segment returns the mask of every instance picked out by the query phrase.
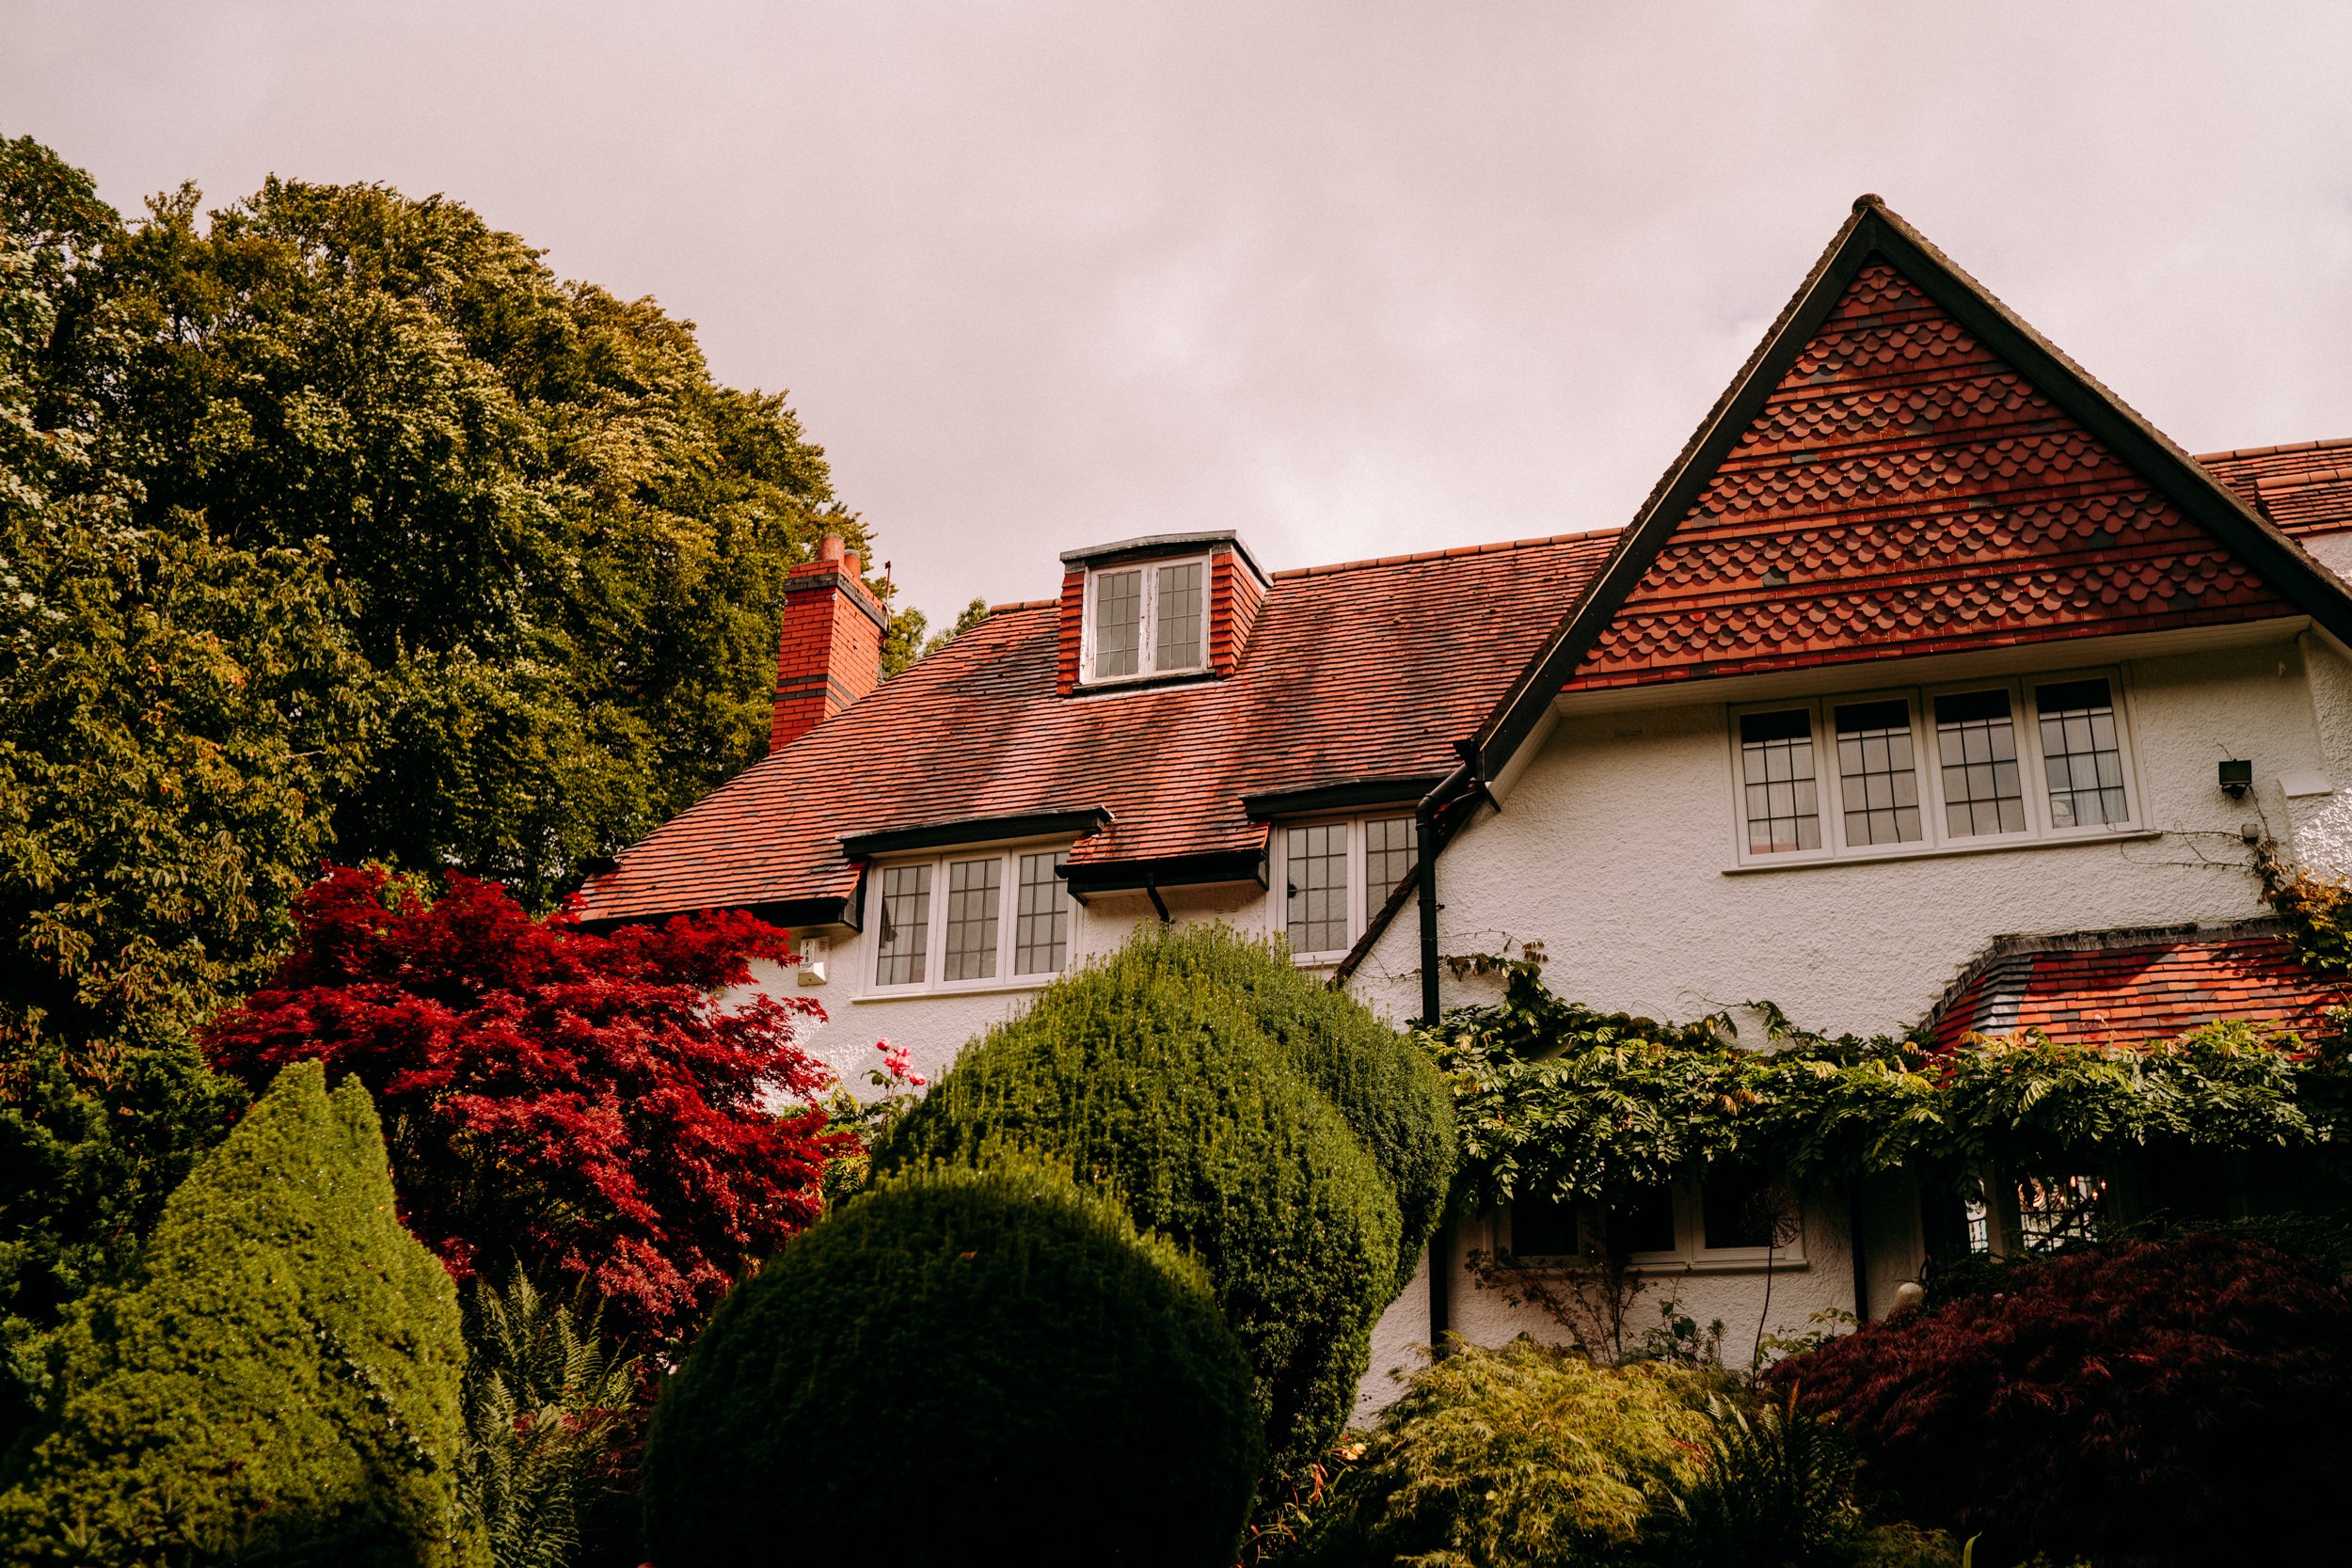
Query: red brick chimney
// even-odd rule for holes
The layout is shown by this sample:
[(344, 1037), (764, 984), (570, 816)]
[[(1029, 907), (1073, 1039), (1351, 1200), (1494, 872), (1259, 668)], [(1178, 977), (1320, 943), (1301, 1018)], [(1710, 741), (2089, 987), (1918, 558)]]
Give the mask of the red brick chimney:
[(787, 601), (781, 630), (771, 749), (775, 752), (874, 689), (879, 683), (881, 647), (887, 618), (882, 605), (864, 588), (860, 556), (846, 552), (841, 537), (828, 534), (820, 543), (818, 560), (793, 567), (786, 586)]

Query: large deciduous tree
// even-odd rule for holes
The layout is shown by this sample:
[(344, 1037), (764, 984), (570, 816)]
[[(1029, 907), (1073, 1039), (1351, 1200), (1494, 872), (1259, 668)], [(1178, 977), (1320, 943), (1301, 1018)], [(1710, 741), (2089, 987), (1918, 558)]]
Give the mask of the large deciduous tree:
[[(192, 1043), (202, 1020), (266, 977), (293, 938), (288, 906), (325, 856), (497, 878), (543, 909), (589, 860), (634, 838), (756, 756), (766, 740), (783, 579), (827, 530), (868, 543), (834, 498), (824, 459), (783, 399), (714, 381), (687, 322), (551, 274), (534, 250), (450, 199), (281, 181), (208, 215), (186, 187), (126, 225), (82, 174), (30, 139), (0, 140), (0, 1359), (122, 1260), (228, 1113)], [(17, 1409), (0, 1375), (0, 1438)]]
[(292, 1061), (322, 1059), (332, 1079), (355, 1074), (373, 1092), (392, 1151), (404, 1219), (462, 1278), (485, 1268), (500, 1278), (518, 1262), (552, 1282), (587, 1284), (634, 1348), (653, 1347), (690, 1327), (739, 1275), (816, 1217), (824, 1161), (851, 1142), (808, 1102), (831, 1079), (794, 1041), (794, 1025), (816, 1006), (799, 998), (723, 1005), (717, 993), (747, 977), (753, 958), (782, 955), (786, 934), (741, 913), (721, 913), (596, 935), (559, 916), (534, 919), (499, 887), (455, 876), (434, 902), (380, 870), (337, 869), (299, 898), (297, 947), (272, 983), (213, 1024), (205, 1047), (217, 1069), (258, 1085)]

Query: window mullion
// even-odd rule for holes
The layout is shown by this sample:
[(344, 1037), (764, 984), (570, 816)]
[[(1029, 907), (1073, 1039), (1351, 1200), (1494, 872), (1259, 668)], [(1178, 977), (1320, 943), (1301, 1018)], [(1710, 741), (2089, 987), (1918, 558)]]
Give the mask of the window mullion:
[(1160, 667), (1160, 573), (1149, 561), (1143, 566), (1143, 587), (1136, 596), (1136, 616), (1142, 616), (1136, 627), (1136, 675), (1146, 678)]
[(933, 864), (931, 879), (935, 892), (928, 911), (930, 930), (926, 990), (938, 990), (946, 984), (947, 958), (947, 929), (953, 895), (950, 884), (950, 858), (943, 855)]
[(1000, 879), (995, 978), (1001, 984), (1016, 980), (1015, 962), (1021, 885), (1019, 850), (1000, 855)]

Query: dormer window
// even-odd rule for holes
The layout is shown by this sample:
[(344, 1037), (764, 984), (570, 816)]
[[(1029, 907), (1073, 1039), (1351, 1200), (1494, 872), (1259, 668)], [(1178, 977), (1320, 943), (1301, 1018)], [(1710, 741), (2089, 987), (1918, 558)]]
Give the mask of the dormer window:
[(1112, 688), (1229, 675), (1236, 670), (1272, 583), (1231, 531), (1215, 531), (1143, 536), (1063, 552), (1057, 689), (1064, 697)]
[(1204, 668), (1207, 642), (1209, 560), (1206, 556), (1095, 568), (1088, 578), (1087, 682), (1101, 683), (1193, 673)]

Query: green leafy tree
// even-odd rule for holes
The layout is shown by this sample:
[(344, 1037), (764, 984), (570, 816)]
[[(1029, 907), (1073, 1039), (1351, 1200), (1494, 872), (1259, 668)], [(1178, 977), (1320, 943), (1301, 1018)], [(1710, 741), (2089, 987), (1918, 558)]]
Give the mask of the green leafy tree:
[[(225, 1108), (191, 1044), (194, 1024), (221, 999), (258, 981), (292, 931), (285, 907), (329, 840), (329, 798), (355, 777), (364, 668), (343, 630), (342, 605), (315, 547), (252, 550), (221, 544), (200, 517), (178, 509), (140, 525), (140, 488), (115, 468), (103, 389), (119, 379), (134, 347), (106, 303), (105, 254), (120, 234), (86, 178), (29, 141), (0, 142), (0, 1343), (13, 1361), (73, 1298), (119, 1267), (202, 1145), (218, 1134)], [(0, 1435), (27, 1415), (21, 1377), (0, 1388)]]
[[(26, 138), (0, 143), (0, 1356), (11, 1361), (78, 1295), (117, 1270), (229, 1111), (188, 1044), (197, 1023), (266, 975), (292, 938), (287, 907), (325, 857), (493, 877), (544, 909), (590, 859), (630, 841), (755, 757), (766, 743), (784, 577), (827, 531), (867, 544), (784, 398), (718, 385), (684, 321), (553, 275), (532, 248), (449, 199), (280, 181), (209, 215), (185, 187), (126, 226), (82, 172)], [(0, 1438), (25, 1416), (21, 1385), (0, 1377)]]
[(361, 1568), (480, 1563), (483, 1555), (459, 1509), (461, 1334), (454, 1285), (435, 1259), (399, 1226), (380, 1128), (365, 1088), (349, 1079), (330, 1096), (320, 1065), (292, 1066), (172, 1196), (131, 1278), (85, 1301), (51, 1350), (56, 1386), (40, 1429), (9, 1455), (8, 1489), (0, 1496), (0, 1560), (22, 1564), (165, 1565), (328, 1561)]
[(142, 518), (182, 509), (205, 515), (218, 537), (246, 547), (326, 547), (332, 578), (351, 592), (350, 632), (374, 674), (381, 726), (358, 785), (337, 800), (341, 855), (492, 876), (544, 905), (585, 860), (630, 841), (758, 756), (767, 733), (784, 576), (829, 531), (865, 547), (864, 529), (835, 504), (824, 459), (782, 398), (715, 384), (687, 322), (553, 275), (527, 244), (445, 198), (412, 199), (379, 185), (326, 186), (273, 179), (248, 199), (203, 214), (192, 187), (156, 201), (112, 252), (107, 280), (138, 345), (117, 403), (135, 431), (122, 460), (145, 489)]

